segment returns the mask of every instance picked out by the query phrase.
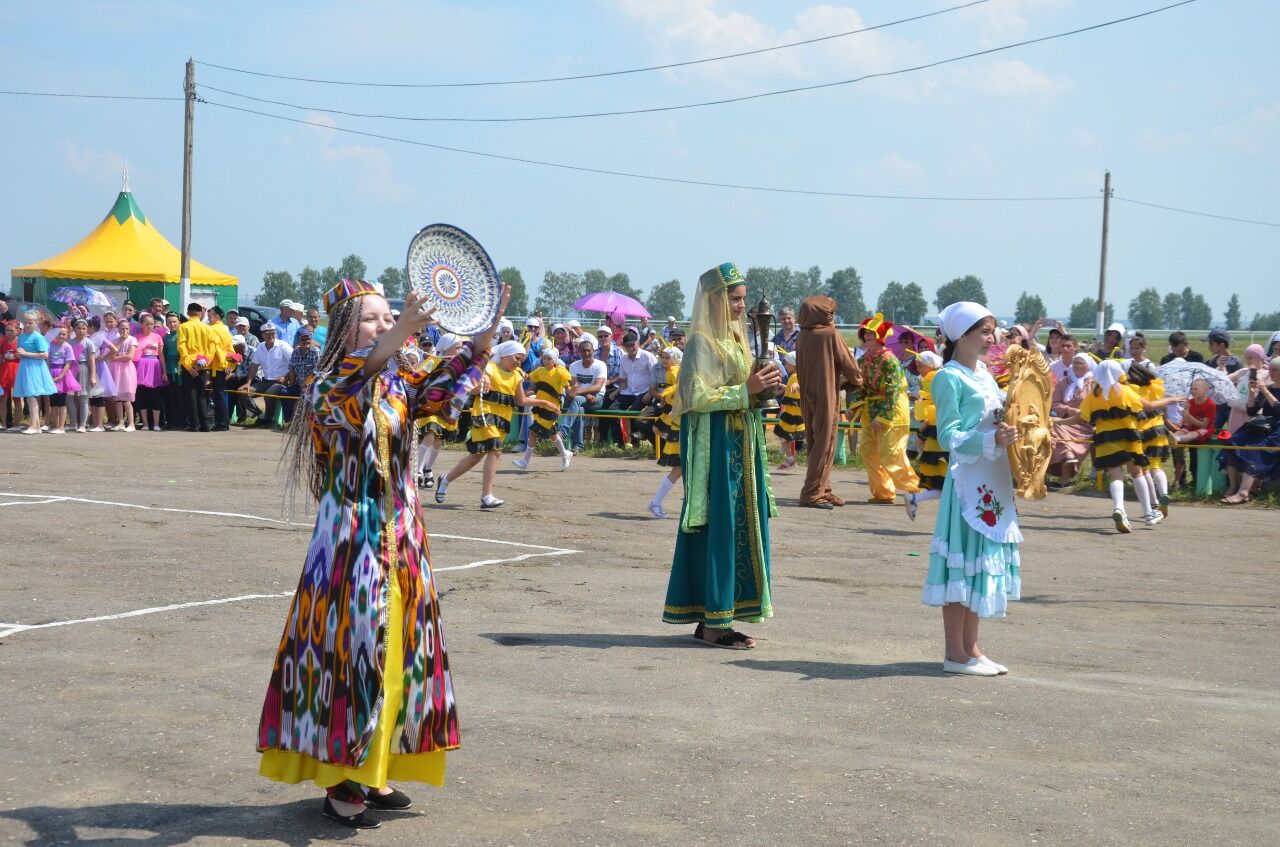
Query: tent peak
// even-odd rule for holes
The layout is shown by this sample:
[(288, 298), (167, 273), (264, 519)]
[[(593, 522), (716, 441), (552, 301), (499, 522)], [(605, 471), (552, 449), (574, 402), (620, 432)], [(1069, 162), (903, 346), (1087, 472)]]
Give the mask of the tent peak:
[(122, 193), (131, 193), (129, 182), (129, 171), (127, 155), (124, 160), (122, 179)]
[(147, 225), (147, 219), (137, 203), (133, 195), (126, 187), (121, 191), (107, 217), (114, 217), (117, 223), (123, 226), (131, 217), (136, 219), (140, 224)]

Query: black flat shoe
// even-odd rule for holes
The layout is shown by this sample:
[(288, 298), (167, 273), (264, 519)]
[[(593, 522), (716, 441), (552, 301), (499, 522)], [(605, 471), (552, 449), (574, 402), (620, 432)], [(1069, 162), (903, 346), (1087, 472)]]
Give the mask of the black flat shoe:
[(366, 805), (376, 808), (391, 810), (402, 810), (411, 807), (412, 801), (406, 794), (396, 789), (392, 788), (388, 794), (380, 795), (371, 790), (365, 795)]
[(323, 815), (327, 818), (352, 829), (362, 830), (379, 828), (382, 822), (369, 816), (364, 812), (354, 815), (346, 816), (342, 815), (335, 809), (330, 800), (326, 797), (323, 808)]

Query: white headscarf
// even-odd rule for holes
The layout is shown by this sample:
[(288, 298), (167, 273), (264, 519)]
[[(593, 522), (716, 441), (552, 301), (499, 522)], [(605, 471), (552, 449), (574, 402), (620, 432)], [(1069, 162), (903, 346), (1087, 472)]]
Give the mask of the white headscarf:
[(498, 360), (512, 355), (527, 356), (525, 348), (517, 341), (512, 340), (500, 343), (494, 348), (493, 355), (493, 359)]
[(961, 337), (980, 321), (988, 317), (993, 317), (992, 313), (984, 306), (975, 302), (961, 301), (949, 305), (939, 313), (939, 323), (946, 337), (953, 342)]
[(1089, 381), (1094, 377), (1095, 365), (1094, 360), (1087, 353), (1079, 352), (1073, 358), (1073, 362), (1082, 361), (1088, 366), (1088, 370), (1084, 376), (1077, 377), (1073, 367), (1067, 369), (1066, 375), (1070, 382), (1070, 387), (1066, 393), (1065, 400), (1069, 402), (1083, 394)]
[(1120, 384), (1125, 370), (1119, 360), (1108, 359), (1101, 362), (1095, 370), (1095, 377), (1103, 398), (1110, 398), (1113, 391)]
[(941, 369), (944, 365), (941, 357), (936, 352), (925, 350), (916, 355), (920, 362), (935, 370)]
[(455, 335), (446, 333), (440, 336), (435, 345), (435, 354), (442, 357), (449, 353), (452, 349), (460, 343), (460, 339)]

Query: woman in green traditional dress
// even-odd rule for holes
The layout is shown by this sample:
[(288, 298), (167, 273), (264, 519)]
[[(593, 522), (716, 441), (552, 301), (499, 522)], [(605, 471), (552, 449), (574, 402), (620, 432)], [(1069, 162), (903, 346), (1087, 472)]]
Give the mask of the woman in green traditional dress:
[(768, 518), (777, 514), (769, 478), (765, 436), (761, 416), (751, 398), (781, 385), (781, 373), (773, 364), (753, 374), (746, 322), (746, 281), (733, 263), (725, 263), (701, 275), (673, 405), (673, 416), (680, 416), (681, 459), (686, 491), (663, 616), (664, 623), (697, 625), (693, 637), (706, 644), (731, 649), (754, 648), (754, 639), (732, 628), (733, 621), (759, 622), (771, 616)]

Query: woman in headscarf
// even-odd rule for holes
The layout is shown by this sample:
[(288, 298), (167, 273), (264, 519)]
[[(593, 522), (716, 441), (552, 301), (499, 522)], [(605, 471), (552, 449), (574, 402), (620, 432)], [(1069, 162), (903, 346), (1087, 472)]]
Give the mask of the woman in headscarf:
[[(1092, 426), (1084, 422), (1073, 425), (1058, 425), (1053, 428), (1054, 439), (1048, 472), (1059, 477), (1059, 485), (1066, 486), (1073, 482), (1083, 458), (1088, 455), (1094, 432)], [(1072, 359), (1070, 367), (1055, 387), (1051, 402), (1051, 411), (1055, 419), (1066, 419), (1077, 415), (1084, 397), (1092, 387), (1095, 363), (1091, 356), (1079, 351)]]
[(836, 442), (839, 432), (840, 410), (839, 393), (842, 388), (860, 385), (863, 377), (857, 361), (833, 322), (838, 303), (830, 297), (816, 295), (803, 301), (799, 310), (800, 334), (797, 338), (795, 352), (800, 398), (801, 416), (805, 423), (805, 435), (808, 453), (805, 482), (799, 497), (799, 505), (829, 510), (845, 503), (830, 488), (830, 473), (836, 450)]
[[(330, 329), (315, 373), (292, 420), (286, 453), (290, 492), (296, 484), (317, 501), (316, 524), (273, 665), (258, 732), (261, 775), (286, 783), (310, 781), (327, 790), (323, 815), (354, 829), (376, 828), (381, 822), (365, 813), (365, 808), (404, 809), (410, 799), (387, 784), (390, 779), (443, 784), (446, 751), (460, 746), (457, 711), (412, 460), (416, 422), (443, 408), (455, 408), (481, 377), (495, 329), (494, 325), (429, 371), (409, 368), (402, 349), (410, 336), (426, 327), (432, 315), (421, 292), (409, 292), (399, 320), (373, 282), (345, 279), (323, 296)], [(510, 293), (504, 287), (498, 310), (500, 316)]]
[(733, 629), (733, 621), (759, 622), (771, 616), (769, 518), (777, 514), (769, 478), (765, 433), (756, 398), (763, 392), (776, 393), (782, 374), (773, 363), (753, 374), (746, 322), (746, 280), (732, 262), (717, 266), (700, 276), (689, 334), (677, 382), (672, 414), (680, 418), (681, 462), (686, 489), (663, 616), (667, 624), (697, 624), (693, 636), (702, 643), (729, 649), (751, 649), (755, 640)]

